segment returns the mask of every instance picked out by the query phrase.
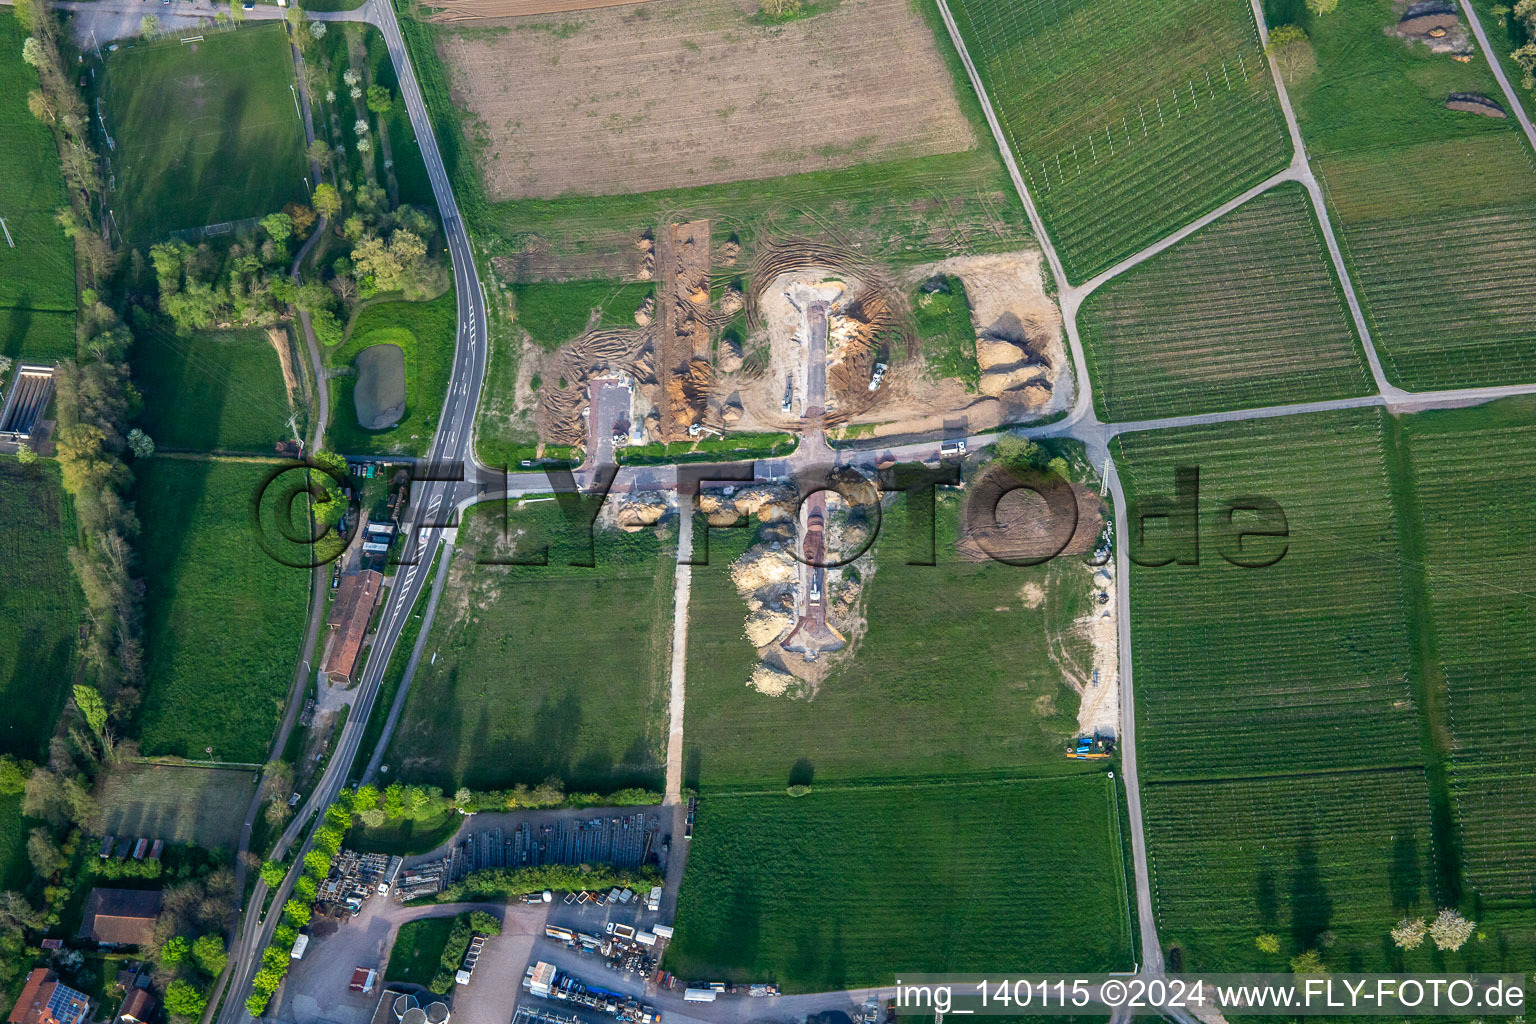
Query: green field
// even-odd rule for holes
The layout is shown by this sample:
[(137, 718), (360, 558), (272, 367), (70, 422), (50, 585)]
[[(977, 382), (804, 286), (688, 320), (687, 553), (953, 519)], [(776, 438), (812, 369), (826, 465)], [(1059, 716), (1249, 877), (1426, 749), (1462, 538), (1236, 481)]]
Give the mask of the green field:
[[(479, 505), (469, 514), (428, 645), (386, 760), (398, 777), (445, 787), (497, 788), (559, 776), (570, 789), (610, 790), (638, 784), (658, 789), (664, 768), (666, 703), (673, 604), (673, 540), (658, 538), (654, 531), (599, 534), (596, 568), (569, 567), (570, 544), (552, 500), (511, 511), (513, 536), (526, 529), (514, 552), (502, 535), (502, 504)], [(521, 557), (546, 540), (551, 545), (550, 566), (475, 565), (476, 559)]]
[(56, 466), (47, 463), (23, 468), (13, 458), (0, 459), (0, 555), (0, 686), (0, 699), (8, 710), (0, 734), (0, 753), (12, 753), (31, 759), (41, 759), (71, 683), (77, 659), (78, 633), (84, 602), (66, 553), (77, 541), (72, 505), (62, 488)]
[(895, 976), (924, 971), (1077, 971), (1126, 969), (1134, 955), (1109, 781), (1098, 775), (991, 783), (814, 790), (808, 795), (713, 796), (701, 798), (677, 915), (678, 929), (663, 966), (683, 978), (776, 979), (787, 992), (820, 991), (891, 984)]
[(136, 462), (134, 496), (144, 528), (136, 546), (145, 581), (145, 695), (140, 724), (143, 752), (203, 758), (209, 745), (216, 760), (262, 763), (284, 705), (303, 633), (309, 585), (309, 572), (277, 563), (263, 552), (253, 535), (248, 512), (268, 469), (266, 465), (165, 458)]
[(516, 308), (515, 323), (527, 331), (533, 340), (545, 349), (553, 349), (583, 333), (596, 312), (598, 327), (635, 327), (634, 313), (655, 288), (652, 283), (598, 282), (516, 284), (512, 288)]
[(1269, 191), (1094, 292), (1081, 308), (1078, 321), (1095, 390), (1096, 410), (1106, 420), (1129, 420), (1352, 396), (1372, 389), (1353, 328), (1307, 196), (1300, 184), (1286, 184)]
[(147, 245), (174, 231), (262, 216), (290, 201), (306, 201), (304, 135), (293, 91), (294, 67), (284, 26), (254, 23), (234, 31), (205, 30), (204, 40), (189, 44), (173, 38), (152, 42), (129, 42), (108, 57), (101, 105), (116, 146), (111, 152), (111, 170), (116, 179), (118, 225), (128, 239)]
[[(1138, 738), (1142, 771), (1151, 778), (1217, 776), (1261, 770), (1271, 763), (1291, 772), (1422, 764), (1410, 683), (1407, 607), (1379, 412), (1364, 410), (1288, 418), (1282, 431), (1266, 420), (1121, 436), (1117, 460), (1132, 508), (1143, 498), (1173, 494), (1175, 466), (1198, 466), (1201, 507), (1200, 564), (1133, 569), (1130, 582), (1132, 634), (1140, 719)], [(1250, 569), (1229, 564), (1218, 551), (1235, 543), (1221, 534), (1222, 502), (1254, 494), (1278, 501), (1288, 522), (1289, 540), (1255, 539), (1246, 546), (1257, 554), (1286, 552), (1277, 565)], [(1168, 531), (1153, 524), (1147, 545), (1132, 544), (1131, 558), (1156, 556)], [(1234, 522), (1258, 525), (1253, 514), (1241, 513)]]
[(938, 381), (948, 378), (958, 379), (969, 391), (974, 392), (979, 382), (980, 370), (976, 355), (977, 334), (962, 280), (951, 275), (943, 278), (944, 289), (929, 291), (926, 285), (913, 296), (913, 316), (930, 376)]
[(385, 972), (386, 981), (427, 986), (440, 970), (440, 961), (452, 933), (456, 918), (449, 916), (408, 921), (400, 926)]
[(1531, 905), (1536, 901), (1536, 852), (1529, 839), (1536, 827), (1536, 713), (1529, 698), (1529, 665), (1536, 651), (1536, 600), (1530, 591), (1531, 567), (1536, 558), (1536, 512), (1528, 497), (1536, 483), (1536, 409), (1528, 400), (1463, 411), (1422, 415), (1404, 421), (1423, 546), (1424, 577), (1433, 627), (1434, 672), (1443, 676), (1449, 699), (1451, 788), (1461, 826), (1460, 843), (1466, 878), (1487, 903)]
[(1291, 148), (1249, 6), (1241, 0), (1194, 0), (1176, 5), (1158, 0), (1112, 3), (1107, 0), (958, 0), (950, 4), (1027, 184), (1072, 281), (1088, 279), (1287, 165)]
[[(1071, 620), (1086, 611), (1088, 571), (1070, 557), (1036, 569), (962, 560), (953, 554), (958, 502), (941, 499), (937, 566), (905, 565), (909, 553), (906, 513), (900, 501), (884, 511), (864, 615), (868, 625), (853, 659), (837, 662), (812, 700), (765, 696), (746, 685), (758, 656), (743, 634), (748, 608), (729, 577), (729, 565), (753, 537), (745, 530), (712, 530), (709, 565), (692, 571), (685, 741), (686, 782), (704, 790), (781, 788), (809, 767), (817, 781), (877, 781), (998, 777), (1026, 767), (1031, 774), (1081, 772), (1085, 763), (1065, 760), (1062, 753), (1075, 725), (1077, 700), (1053, 660), (1047, 637), (1065, 644), (1082, 662), (1084, 643), (1070, 631)], [(1049, 596), (1038, 608), (1027, 608), (1019, 593), (1028, 583), (1043, 587)]]
[(424, 455), (429, 447), (441, 414), (453, 362), (457, 335), (457, 305), (452, 290), (437, 299), (425, 302), (383, 301), (364, 306), (350, 325), (348, 340), (326, 355), (330, 367), (350, 367), (359, 352), (375, 344), (395, 344), (403, 350), (405, 363), (406, 413), (395, 426), (381, 431), (367, 431), (360, 428), (352, 398), (353, 376), (331, 378), (332, 415), (327, 434), (332, 449), (352, 454), (395, 454)]
[(256, 776), (248, 770), (204, 768), (187, 766), (142, 764), (119, 767), (106, 776), (100, 795), (102, 827), (107, 834), (140, 836), (180, 844), (193, 844), (210, 850), (223, 849), (231, 852), (238, 847), (245, 809), (256, 789)]
[(1464, 65), (1382, 33), (1400, 14), (1389, 0), (1361, 0), (1307, 25), (1315, 45), (1319, 71), (1292, 91), (1304, 136), (1338, 224), (1342, 243), (1361, 290), (1373, 336), (1392, 381), (1412, 390), (1536, 381), (1536, 337), (1530, 329), (1523, 296), (1536, 286), (1536, 168), (1514, 118), (1500, 120), (1447, 110), (1442, 105), (1451, 92), (1472, 92), (1498, 98), (1502, 95), (1481, 56)]
[(290, 413), (279, 357), (262, 329), (179, 335), (167, 324), (137, 331), (131, 359), (135, 383), (144, 397), (140, 424), (162, 449), (242, 451), (271, 454), (274, 442), (294, 436), (289, 424)]
[(74, 355), (75, 273), (73, 251), (53, 217), (67, 203), (55, 142), (50, 130), (30, 114), (27, 104), (27, 93), (38, 88), (37, 73), (20, 58), (26, 34), (9, 10), (0, 11), (0, 215), (15, 247), (0, 237), (0, 354), (23, 360), (52, 361)]

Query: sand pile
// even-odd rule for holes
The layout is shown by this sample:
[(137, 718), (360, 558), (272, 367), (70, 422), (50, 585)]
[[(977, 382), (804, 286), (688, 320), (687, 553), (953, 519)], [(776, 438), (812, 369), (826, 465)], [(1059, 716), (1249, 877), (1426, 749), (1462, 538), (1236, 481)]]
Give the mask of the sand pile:
[(802, 686), (801, 681), (793, 675), (766, 663), (759, 663), (755, 668), (747, 684), (762, 694), (770, 696), (784, 696), (792, 690), (799, 691)]
[(794, 619), (786, 612), (774, 611), (765, 607), (753, 613), (746, 621), (744, 635), (755, 648), (764, 648), (777, 640), (789, 629)]

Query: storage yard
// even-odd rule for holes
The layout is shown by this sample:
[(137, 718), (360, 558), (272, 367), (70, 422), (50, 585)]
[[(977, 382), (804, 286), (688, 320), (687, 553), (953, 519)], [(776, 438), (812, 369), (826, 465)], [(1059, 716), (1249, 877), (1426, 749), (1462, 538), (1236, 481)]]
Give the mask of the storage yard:
[(569, 812), (559, 816), (531, 814), (530, 819), (513, 825), (474, 829), (455, 838), (447, 852), (409, 860), (401, 868), (393, 891), (395, 900), (403, 902), (440, 892), (474, 871), (554, 865), (603, 864), (626, 870), (636, 869), (662, 855), (666, 847), (661, 834), (661, 818), (658, 813), (641, 811), (616, 813)]

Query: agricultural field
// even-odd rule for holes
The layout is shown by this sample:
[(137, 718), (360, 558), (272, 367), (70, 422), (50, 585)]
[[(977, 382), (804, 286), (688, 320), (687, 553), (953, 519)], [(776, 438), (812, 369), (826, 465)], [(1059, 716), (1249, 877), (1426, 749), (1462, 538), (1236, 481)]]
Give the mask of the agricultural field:
[[(1390, 970), (1388, 929), (1408, 913), (1433, 916), (1434, 898), (1428, 866), (1432, 848), (1425, 777), (1420, 768), (1150, 784), (1143, 788), (1148, 850), (1157, 902), (1160, 939), (1182, 951), (1184, 969), (1207, 971), (1285, 971), (1289, 957), (1305, 949), (1320, 949), (1327, 963), (1364, 971)], [(1260, 932), (1273, 934), (1282, 941), (1280, 954), (1262, 954), (1253, 941)], [(1414, 953), (1411, 968), (1433, 970), (1428, 951)], [(1325, 932), (1333, 932), (1334, 944), (1325, 948)]]
[(1092, 293), (1080, 309), (1079, 330), (1085, 345), (1099, 416), (1119, 421), (1353, 396), (1374, 390), (1307, 196), (1300, 184), (1285, 184), (1262, 195)]
[[(774, 26), (753, 23), (757, 3), (744, 0), (656, 0), (641, 7), (585, 11), (553, 24), (548, 18), (507, 19), (440, 33), (438, 47), (459, 103), (479, 139), (479, 162), (488, 197), (498, 200), (637, 193), (847, 167), (855, 164), (970, 150), (978, 141), (955, 97), (953, 83), (931, 33), (910, 0), (872, 0), (827, 6), (814, 16)], [(506, 68), (527, 68), (516, 90), (506, 89)]]
[(252, 329), (179, 335), (169, 324), (159, 324), (136, 331), (131, 361), (135, 383), (144, 397), (140, 425), (162, 449), (212, 450), (272, 454), (274, 442), (293, 437), (292, 414), (279, 354), (264, 330)]
[(1514, 118), (1497, 119), (1444, 108), (1450, 93), (1472, 93), (1498, 98), (1502, 95), (1480, 53), (1465, 65), (1383, 32), (1400, 15), (1390, 0), (1346, 4), (1328, 18), (1306, 22), (1316, 52), (1317, 72), (1291, 89), (1303, 133), (1339, 228), (1340, 239), (1360, 287), (1372, 333), (1390, 378), (1404, 388), (1422, 390), (1536, 380), (1536, 345), (1521, 296), (1536, 286), (1536, 166)]
[(1035, 775), (1083, 772), (1087, 763), (1066, 760), (1062, 753), (1076, 727), (1077, 695), (1066, 684), (1056, 658), (1065, 644), (1080, 664), (1088, 658), (1071, 622), (1088, 609), (1088, 570), (1071, 557), (1035, 569), (963, 560), (954, 554), (958, 501), (941, 499), (936, 566), (907, 565), (908, 521), (900, 501), (884, 510), (863, 615), (868, 624), (851, 659), (837, 656), (812, 700), (768, 696), (748, 686), (758, 654), (742, 634), (747, 608), (730, 577), (729, 566), (754, 538), (747, 530), (711, 530), (708, 566), (693, 569), (688, 654), (690, 669), (684, 733), (686, 783), (703, 791), (781, 789), (795, 776), (811, 773), (817, 782), (881, 782), (917, 779), (993, 778), (1023, 770)]
[(310, 578), (307, 570), (281, 564), (264, 553), (247, 518), (257, 494), (266, 494), (268, 506), (280, 488), (261, 491), (267, 465), (166, 458), (136, 463), (134, 496), (144, 528), (136, 545), (145, 580), (145, 695), (140, 717), (140, 738), (144, 753), (202, 758), (210, 745), (216, 760), (262, 763), (285, 702), (304, 625)]
[(451, 291), (428, 302), (382, 301), (364, 306), (355, 316), (345, 342), (325, 355), (330, 367), (350, 367), (359, 352), (378, 344), (394, 344), (404, 353), (406, 407), (404, 415), (395, 426), (379, 431), (364, 430), (360, 425), (353, 400), (354, 375), (331, 377), (332, 417), (327, 433), (332, 449), (352, 453), (424, 455), (431, 443), (446, 395), (457, 338), (457, 304)]
[(56, 465), (44, 463), (23, 468), (13, 458), (0, 459), (0, 552), (0, 667), (0, 700), (8, 710), (0, 734), (0, 752), (41, 761), (49, 737), (66, 698), (75, 667), (84, 602), (66, 552), (78, 542), (72, 504), (63, 490)]
[[(710, 218), (713, 237), (736, 239), (743, 248), (743, 266), (761, 242), (791, 238), (823, 239), (841, 247), (857, 247), (865, 256), (910, 264), (943, 259), (958, 252), (997, 252), (1021, 249), (1029, 239), (1028, 221), (993, 146), (980, 143), (963, 152), (903, 159), (887, 152), (885, 162), (709, 185), (683, 180), (670, 189), (597, 198), (577, 195), (492, 203), (476, 164), (477, 153), (490, 143), (483, 126), (464, 126), (439, 49), (447, 50), (455, 33), (504, 39), (500, 26), (460, 28), (403, 17), (401, 26), (459, 203), (488, 254), (482, 272), (495, 314), (497, 290), (507, 293), (511, 282), (582, 280), (637, 280), (644, 256), (633, 243), (663, 222)], [(959, 59), (943, 32), (936, 9), (923, 4), (919, 9), (953, 80), (965, 80)], [(952, 93), (978, 141), (988, 138), (978, 103), (966, 84)]]
[(256, 775), (249, 770), (193, 767), (178, 765), (139, 764), (116, 768), (106, 776), (100, 799), (103, 814), (102, 827), (106, 834), (139, 836), (179, 844), (193, 844), (211, 850), (233, 850), (238, 846), (245, 810), (256, 789)]
[(295, 71), (284, 26), (255, 23), (235, 31), (207, 31), (203, 41), (187, 44), (176, 38), (129, 42), (108, 57), (100, 104), (114, 142), (109, 166), (116, 181), (114, 208), (119, 229), (132, 243), (149, 244), (175, 231), (263, 216), (291, 201), (306, 202), (304, 134), (292, 89)]
[[(1131, 507), (1133, 539), (1138, 502), (1174, 494), (1176, 466), (1198, 467), (1200, 500), (1199, 564), (1133, 568), (1130, 580), (1131, 620), (1139, 714), (1138, 745), (1142, 771), (1146, 779), (1206, 778), (1278, 769), (1300, 772), (1422, 765), (1418, 719), (1410, 683), (1409, 611), (1384, 452), (1382, 416), (1375, 410), (1287, 418), (1283, 430), (1266, 420), (1120, 436), (1116, 458)], [(1224, 526), (1223, 502), (1253, 496), (1271, 499), (1284, 512), (1287, 538), (1249, 537), (1240, 554)], [(1154, 562), (1173, 554), (1168, 524), (1151, 521), (1146, 541), (1132, 542), (1131, 559)], [(1231, 522), (1247, 530), (1273, 529), (1273, 516), (1239, 511)], [(1223, 549), (1252, 564), (1284, 556), (1268, 567), (1247, 568), (1227, 562)]]
[(662, 966), (680, 976), (746, 981), (775, 978), (787, 993), (891, 984), (893, 973), (987, 970), (1097, 971), (1127, 969), (1134, 956), (1115, 817), (1113, 784), (1097, 773), (1077, 777), (969, 784), (816, 789), (799, 799), (782, 794), (702, 797), (677, 914), (678, 931)]
[(1527, 399), (1480, 408), (1415, 416), (1404, 421), (1422, 551), (1410, 556), (1422, 562), (1433, 636), (1434, 670), (1443, 675), (1449, 703), (1451, 789), (1461, 827), (1460, 846), (1467, 879), (1486, 903), (1530, 905), (1536, 860), (1529, 838), (1536, 826), (1536, 715), (1529, 701), (1527, 667), (1536, 651), (1536, 602), (1530, 594), (1530, 567), (1536, 557), (1536, 512), (1527, 498), (1536, 482), (1536, 407)]
[(1195, 0), (1181, 5), (1149, 0), (1114, 5), (1101, 0), (1024, 0), (1006, 4), (985, 0), (956, 0), (950, 5), (1035, 201), (1072, 281), (1086, 280), (1281, 169), (1290, 159), (1291, 147), (1249, 5), (1241, 0)]
[[(673, 606), (674, 533), (599, 531), (594, 569), (568, 565), (580, 549), (564, 527), (557, 504), (551, 500), (511, 508), (504, 521), (502, 504), (481, 504), (468, 513), (431, 636), (386, 760), (394, 777), (455, 788), (499, 788), (559, 776), (569, 789), (607, 791), (637, 784), (659, 789), (664, 770), (665, 716)], [(547, 542), (549, 565), (475, 564), (479, 560), (526, 558)]]
[(26, 34), (9, 10), (0, 11), (0, 217), (11, 240), (0, 234), (0, 354), (19, 360), (51, 361), (74, 355), (75, 276), (73, 251), (53, 217), (67, 201), (56, 146), (51, 132), (28, 111), (27, 93), (38, 88), (37, 73), (20, 58)]

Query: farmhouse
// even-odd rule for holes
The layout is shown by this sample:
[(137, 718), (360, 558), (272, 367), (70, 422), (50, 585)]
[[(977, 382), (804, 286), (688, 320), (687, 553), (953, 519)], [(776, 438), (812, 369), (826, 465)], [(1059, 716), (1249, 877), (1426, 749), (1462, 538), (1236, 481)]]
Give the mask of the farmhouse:
[(351, 679), (356, 669), (372, 612), (382, 584), (382, 574), (375, 569), (343, 574), (340, 587), (328, 621), (330, 629), (323, 655), (321, 670), (333, 683), (344, 684)]
[(152, 940), (154, 928), (163, 903), (163, 894), (157, 890), (139, 890), (96, 888), (89, 895), (79, 936), (106, 945), (146, 945)]
[(9, 1024), (81, 1024), (88, 1016), (90, 1003), (85, 995), (60, 983), (52, 971), (37, 967), (28, 977), (21, 994), (8, 1018)]

